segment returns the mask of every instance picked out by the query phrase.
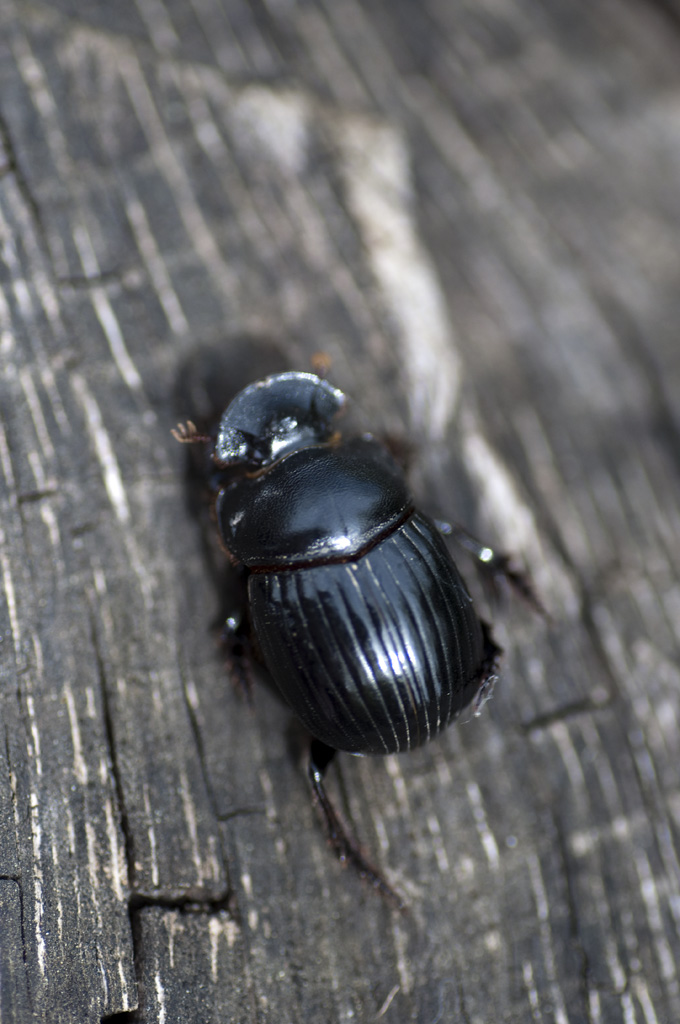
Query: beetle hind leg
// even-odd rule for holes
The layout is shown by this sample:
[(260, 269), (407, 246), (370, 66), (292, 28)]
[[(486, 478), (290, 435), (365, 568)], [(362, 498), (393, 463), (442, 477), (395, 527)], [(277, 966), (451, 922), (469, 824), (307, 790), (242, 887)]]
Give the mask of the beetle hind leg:
[(367, 860), (356, 841), (346, 829), (326, 792), (323, 780), (326, 770), (338, 752), (315, 738), (311, 743), (308, 771), (315, 800), (323, 816), (331, 844), (341, 862), (351, 864), (365, 881), (378, 891), (391, 905), (403, 911), (405, 904), (401, 897), (386, 881), (375, 867)]

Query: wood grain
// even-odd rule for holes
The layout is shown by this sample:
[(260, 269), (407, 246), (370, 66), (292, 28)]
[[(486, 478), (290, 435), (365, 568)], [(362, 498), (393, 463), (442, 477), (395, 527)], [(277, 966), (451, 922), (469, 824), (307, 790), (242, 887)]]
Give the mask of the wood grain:
[[(132, 0), (0, 2), (0, 1021), (93, 1022), (520, 1022), (669, 1024), (680, 1019), (680, 501), (680, 190), (680, 33), (673, 3), (407, 0)], [(395, 913), (332, 859), (310, 801), (304, 774), (305, 736), (262, 679), (251, 709), (233, 692), (216, 637), (232, 592), (185, 453), (169, 434), (178, 419), (210, 419), (247, 381), (283, 367), (307, 368), (319, 349), (332, 357), (332, 379), (356, 399), (358, 422), (413, 442), (412, 485), (430, 513), (456, 518), (528, 564), (552, 619), (545, 623), (516, 602), (491, 608), (469, 564), (462, 567), (506, 651), (501, 684), (480, 719), (461, 722), (431, 746), (397, 759), (340, 759), (328, 783), (346, 818), (410, 905)]]

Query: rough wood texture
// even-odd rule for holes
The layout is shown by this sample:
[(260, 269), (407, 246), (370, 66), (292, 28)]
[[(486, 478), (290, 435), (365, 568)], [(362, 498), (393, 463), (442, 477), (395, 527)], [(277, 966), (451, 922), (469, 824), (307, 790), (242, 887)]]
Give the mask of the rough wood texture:
[[(670, 1024), (680, 1020), (680, 662), (680, 401), (680, 33), (677, 3), (481, 0), (88, 0), (0, 1), (0, 994), (3, 1022), (320, 1022), (521, 1022)], [(333, 380), (355, 397), (371, 425), (414, 438), (413, 484), (432, 512), (451, 515), (527, 561), (554, 620), (548, 625), (517, 605), (493, 612), (506, 654), (502, 684), (481, 719), (458, 725), (427, 749), (385, 761), (342, 758), (329, 784), (349, 821), (411, 905), (399, 916), (332, 859), (310, 803), (303, 767), (304, 738), (266, 686), (258, 686), (253, 713), (232, 692), (215, 635), (228, 582), (193, 494), (184, 455), (168, 433), (178, 418), (210, 416), (247, 380), (281, 366), (305, 367), (319, 348), (333, 357)]]

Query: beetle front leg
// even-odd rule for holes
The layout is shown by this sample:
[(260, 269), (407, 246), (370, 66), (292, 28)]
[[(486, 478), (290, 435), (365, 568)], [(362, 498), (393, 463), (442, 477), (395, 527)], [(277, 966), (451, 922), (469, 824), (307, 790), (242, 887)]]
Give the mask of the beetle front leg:
[(405, 907), (405, 903), (399, 895), (385, 880), (378, 871), (365, 857), (356, 841), (347, 831), (326, 792), (323, 782), (324, 775), (329, 765), (336, 755), (337, 751), (316, 739), (311, 742), (308, 772), (315, 799), (323, 815), (331, 844), (341, 862), (352, 864), (363, 878), (394, 906), (402, 911)]
[(520, 568), (512, 556), (495, 550), (477, 538), (466, 529), (458, 524), (435, 520), (435, 525), (444, 536), (450, 537), (475, 558), (480, 569), (489, 576), (495, 588), (499, 589), (499, 583), (508, 586), (523, 598), (533, 609), (544, 617), (549, 618), (548, 614), (537, 595), (529, 575)]

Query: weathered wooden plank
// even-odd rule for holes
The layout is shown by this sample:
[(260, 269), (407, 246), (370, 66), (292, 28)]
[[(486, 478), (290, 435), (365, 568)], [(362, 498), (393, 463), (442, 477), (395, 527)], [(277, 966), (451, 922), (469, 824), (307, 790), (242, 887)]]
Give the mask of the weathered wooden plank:
[[(4, 0), (0, 4), (0, 504), (0, 707), (4, 741), (0, 772), (0, 968), (17, 995), (1, 1011), (8, 1019), (91, 1020), (128, 1011), (139, 1020), (444, 1020), (670, 1021), (680, 1018), (678, 634), (678, 314), (680, 263), (677, 157), (680, 41), (656, 5), (442, 2), (363, 5), (355, 0), (296, 5), (196, 2), (31, 5)], [(214, 413), (250, 378), (287, 365), (304, 367), (319, 347), (331, 354), (334, 377), (366, 411), (368, 427), (406, 433), (416, 442), (413, 484), (433, 513), (456, 515), (525, 558), (554, 620), (547, 625), (516, 606), (497, 614), (505, 676), (485, 714), (406, 758), (341, 759), (329, 783), (345, 815), (410, 904), (408, 915), (397, 916), (331, 859), (309, 804), (304, 776), (304, 737), (267, 687), (258, 686), (253, 712), (231, 693), (213, 628), (228, 606), (228, 580), (168, 429), (177, 419)]]

